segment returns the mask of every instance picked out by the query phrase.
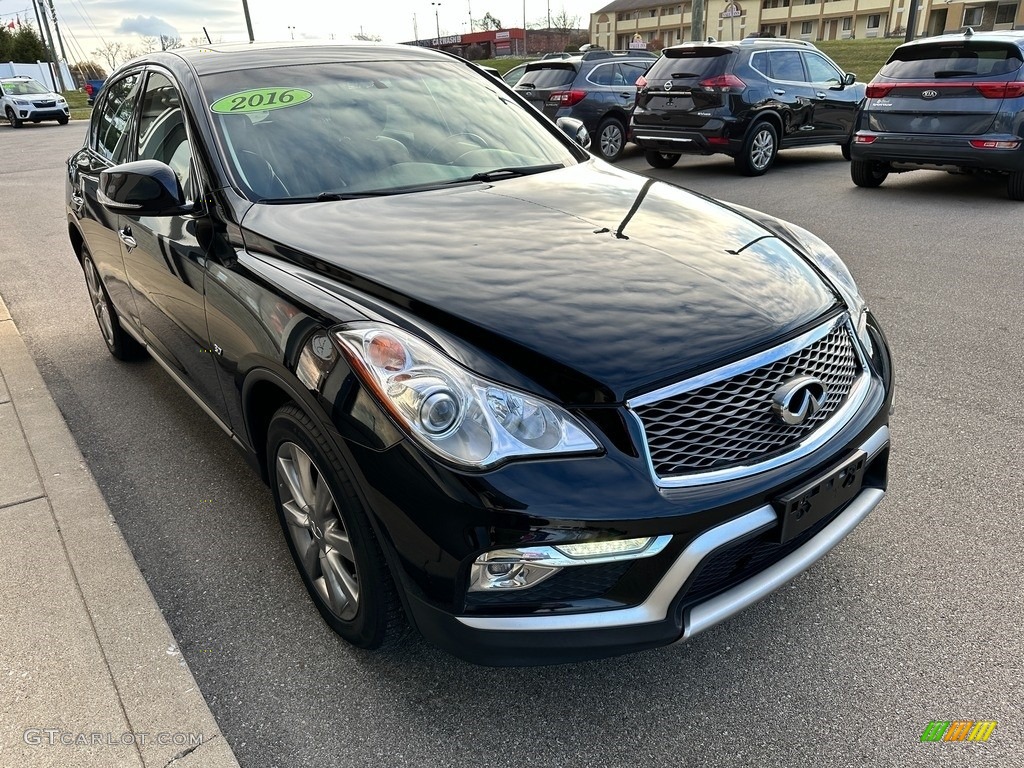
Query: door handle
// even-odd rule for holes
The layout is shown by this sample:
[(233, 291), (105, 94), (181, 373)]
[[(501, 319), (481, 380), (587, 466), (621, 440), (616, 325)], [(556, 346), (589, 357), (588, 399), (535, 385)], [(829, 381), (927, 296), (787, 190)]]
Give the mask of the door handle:
[(632, 98), (634, 94), (626, 92), (624, 93), (620, 93), (619, 95), (623, 98)]
[(118, 234), (119, 238), (129, 251), (137, 247), (137, 242), (132, 235), (131, 227), (125, 227), (118, 230)]
[(786, 91), (783, 89), (776, 88), (773, 91), (774, 94), (780, 96), (785, 95)]
[(820, 91), (815, 94), (817, 98), (822, 100), (827, 98), (827, 94), (823, 92)]
[(72, 209), (77, 213), (81, 212), (81, 211), (84, 206), (85, 201), (84, 197), (77, 193), (73, 193), (70, 200)]

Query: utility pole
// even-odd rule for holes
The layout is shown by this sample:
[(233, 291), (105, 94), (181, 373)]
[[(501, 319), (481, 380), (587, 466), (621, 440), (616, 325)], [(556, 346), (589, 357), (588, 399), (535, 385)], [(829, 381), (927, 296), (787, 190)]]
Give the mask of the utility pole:
[(417, 17), (415, 13), (413, 15), (414, 34), (414, 38), (417, 42), (419, 41), (418, 28)]
[(45, 4), (43, 7), (43, 12), (41, 14), (38, 2), (45, 2), (45, 0), (32, 0), (34, 9), (40, 28), (40, 37), (46, 49), (49, 61), (51, 74), (51, 79), (55, 91), (59, 92), (63, 90), (63, 75), (59, 71), (58, 65), (56, 73), (53, 68), (56, 57), (54, 48), (45, 11)]
[[(691, 40), (703, 42), (705, 33), (704, 28), (705, 0), (693, 0), (691, 12)], [(911, 0), (912, 2), (917, 0)]]
[(469, 29), (470, 33), (474, 32), (474, 23), (472, 15), (471, 5), (471, 1), (467, 3), (468, 7), (469, 23)]
[(242, 3), (249, 41), (250, 43), (254, 42), (254, 35), (248, 4), (248, 0), (242, 0)]
[(907, 24), (905, 38), (905, 42), (909, 42), (913, 40), (916, 32), (917, 16), (917, 10), (918, 0), (909, 0), (910, 6), (907, 20)]
[(431, 4), (434, 8), (435, 12), (436, 34), (438, 41), (438, 47), (440, 47), (440, 37), (441, 39), (439, 24), (439, 9), (442, 3), (438, 2), (431, 2)]
[(59, 28), (57, 16), (55, 9), (53, 0), (49, 0), (49, 5), (54, 26), (54, 30), (59, 46), (62, 61), (66, 61), (67, 58)]
[(528, 49), (527, 46), (527, 35), (526, 28), (527, 30), (526, 4), (526, 0), (523, 0), (523, 56), (526, 57)]

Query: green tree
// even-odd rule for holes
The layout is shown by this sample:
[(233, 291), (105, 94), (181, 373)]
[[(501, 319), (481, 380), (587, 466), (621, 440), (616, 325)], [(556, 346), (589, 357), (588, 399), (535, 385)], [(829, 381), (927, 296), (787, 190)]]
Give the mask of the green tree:
[(37, 61), (48, 59), (46, 49), (34, 28), (28, 24), (25, 24), (13, 31), (8, 28), (0, 28), (0, 61), (11, 61), (21, 63), (33, 63)]

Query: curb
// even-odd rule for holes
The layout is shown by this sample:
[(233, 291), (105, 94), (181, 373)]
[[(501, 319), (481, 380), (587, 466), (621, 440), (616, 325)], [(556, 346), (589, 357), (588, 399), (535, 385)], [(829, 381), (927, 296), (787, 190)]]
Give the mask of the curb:
[(0, 456), (5, 464), (0, 483), (6, 498), (0, 500), (0, 628), (0, 680), (6, 689), (0, 704), (0, 765), (59, 766), (85, 765), (196, 768), (238, 768), (237, 760), (223, 736), (185, 661), (168, 626), (7, 309), (0, 296)]

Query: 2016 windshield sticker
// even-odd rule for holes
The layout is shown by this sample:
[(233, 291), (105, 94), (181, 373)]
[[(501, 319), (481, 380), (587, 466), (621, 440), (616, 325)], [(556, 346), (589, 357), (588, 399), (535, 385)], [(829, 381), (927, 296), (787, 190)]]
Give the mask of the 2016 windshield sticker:
[(245, 90), (230, 94), (219, 99), (210, 106), (212, 112), (220, 114), (237, 114), (266, 111), (299, 105), (310, 99), (314, 96), (310, 91), (298, 88), (274, 87)]

